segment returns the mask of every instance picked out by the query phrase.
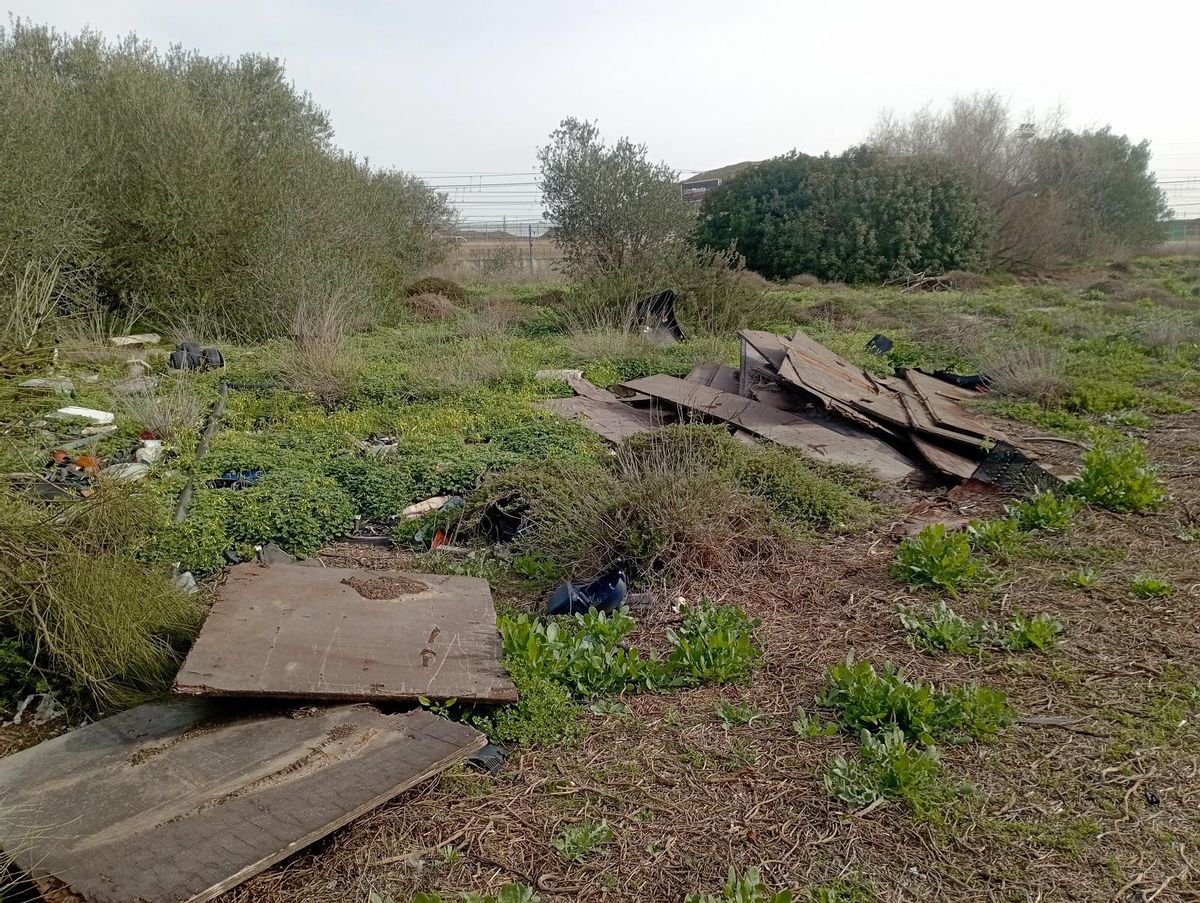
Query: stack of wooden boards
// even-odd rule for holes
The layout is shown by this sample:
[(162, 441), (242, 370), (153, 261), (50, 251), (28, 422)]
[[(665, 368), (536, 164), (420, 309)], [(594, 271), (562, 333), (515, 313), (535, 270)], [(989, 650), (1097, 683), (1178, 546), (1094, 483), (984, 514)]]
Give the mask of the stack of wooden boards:
[(175, 691), (187, 698), (140, 706), (0, 759), (0, 782), (6, 807), (21, 817), (0, 820), (0, 848), (46, 892), (64, 890), (91, 903), (195, 903), (210, 899), (449, 766), (468, 759), (487, 743), (484, 734), (421, 709), (387, 715), (373, 705), (452, 697), (487, 702), (513, 702), (517, 692), (500, 665), (501, 649), (490, 588), (478, 578), (281, 564), (244, 564), (232, 569), (176, 681)]
[(626, 381), (611, 392), (581, 380), (571, 381), (578, 397), (543, 402), (545, 408), (580, 420), (608, 441), (618, 442), (635, 433), (649, 431), (680, 418), (703, 418), (727, 423), (738, 434), (790, 446), (821, 460), (864, 467), (887, 482), (899, 482), (925, 470), (956, 478), (1039, 485), (1058, 481), (1035, 464), (1034, 452), (1015, 446), (997, 426), (961, 404), (978, 394), (916, 370), (902, 371), (891, 377), (878, 377), (850, 363), (799, 330), (790, 340), (766, 331), (742, 330), (740, 368), (702, 363), (683, 379), (660, 375)]

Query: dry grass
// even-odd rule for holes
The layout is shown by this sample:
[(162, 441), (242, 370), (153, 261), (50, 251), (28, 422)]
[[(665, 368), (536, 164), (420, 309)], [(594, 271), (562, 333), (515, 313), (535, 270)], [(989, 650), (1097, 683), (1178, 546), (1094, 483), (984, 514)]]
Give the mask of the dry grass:
[(344, 293), (333, 292), (328, 294), (311, 294), (301, 298), (293, 313), (290, 332), (294, 347), (293, 354), (282, 362), (279, 369), (285, 384), (294, 390), (312, 394), (326, 409), (331, 408), (354, 392), (361, 378), (364, 362), (350, 340), (350, 332), (360, 325), (358, 307), (353, 299)]
[(654, 353), (656, 347), (648, 342), (640, 331), (624, 330), (613, 328), (597, 328), (573, 333), (566, 339), (566, 346), (573, 360), (582, 362), (615, 361), (643, 358)]
[(140, 426), (171, 445), (177, 446), (186, 445), (193, 439), (200, 426), (204, 413), (203, 405), (185, 373), (172, 373), (166, 377), (155, 390), (125, 396), (119, 400), (123, 413)]
[(536, 316), (536, 311), (526, 305), (505, 298), (490, 298), (480, 301), (464, 312), (459, 321), (458, 330), (462, 335), (470, 337), (509, 332)]
[(443, 320), (450, 319), (457, 315), (459, 311), (454, 302), (444, 295), (432, 293), (423, 293), (407, 297), (404, 303), (410, 312), (419, 317), (432, 320)]
[(1015, 398), (1031, 400), (1050, 406), (1060, 403), (1069, 395), (1070, 387), (1065, 378), (1062, 359), (1054, 349), (1029, 345), (1016, 344), (1005, 347), (995, 348), (991, 357), (984, 364), (983, 371), (990, 378), (992, 390), (999, 394)]
[(820, 280), (817, 277), (807, 273), (804, 273), (791, 277), (786, 284), (788, 287), (799, 288), (805, 288), (817, 286), (821, 284)]

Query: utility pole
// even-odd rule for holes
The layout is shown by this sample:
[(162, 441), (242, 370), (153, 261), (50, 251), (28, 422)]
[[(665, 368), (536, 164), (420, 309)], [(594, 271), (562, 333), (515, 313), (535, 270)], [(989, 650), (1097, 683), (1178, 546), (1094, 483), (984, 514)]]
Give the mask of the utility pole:
[(532, 224), (528, 224), (528, 248), (529, 270), (532, 275), (534, 267), (534, 250), (532, 228)]

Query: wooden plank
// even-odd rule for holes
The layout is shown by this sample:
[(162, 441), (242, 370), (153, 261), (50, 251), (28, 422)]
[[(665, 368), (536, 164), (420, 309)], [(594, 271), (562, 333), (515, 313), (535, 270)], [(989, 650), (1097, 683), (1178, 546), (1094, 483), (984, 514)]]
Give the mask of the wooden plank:
[(915, 433), (911, 437), (914, 445), (923, 458), (933, 467), (942, 473), (962, 479), (970, 479), (979, 465), (979, 461), (939, 445), (930, 438), (925, 438)]
[(966, 410), (959, 403), (966, 391), (915, 370), (907, 370), (904, 377), (915, 393), (922, 401), (936, 423), (946, 428), (972, 434), (979, 437), (1002, 441), (1007, 440), (1003, 433)]
[(944, 428), (938, 425), (932, 418), (918, 396), (909, 392), (897, 392), (896, 396), (902, 404), (911, 422), (910, 439), (915, 433), (975, 448), (984, 448), (985, 441), (974, 435)]
[(303, 715), (240, 713), (206, 700), (178, 700), (168, 703), (142, 706), (91, 724), (0, 760), (0, 779), (6, 810), (21, 816), (0, 820), (0, 845), (37, 879), (56, 878), (90, 903), (202, 903), (213, 898), (483, 747), (487, 738), (470, 727), (418, 710), (388, 717), (367, 706), (341, 706)]
[(739, 335), (744, 345), (748, 345), (752, 347), (759, 357), (768, 362), (772, 369), (778, 372), (784, 364), (789, 346), (784, 338), (769, 332), (757, 330), (740, 330)]
[(478, 578), (347, 568), (313, 568), (285, 563), (265, 567), (254, 562), (232, 568), (199, 635), (175, 681), (174, 692), (197, 695), (248, 696), (335, 700), (414, 700), (418, 697), (511, 703), (517, 692), (500, 664), (501, 648), (489, 584)]
[(633, 435), (654, 430), (661, 425), (650, 411), (635, 409), (618, 401), (608, 402), (598, 401), (581, 396), (571, 398), (557, 398), (540, 402), (537, 406), (569, 419), (578, 419), (582, 425), (613, 444), (618, 444)]
[(631, 389), (734, 425), (762, 438), (795, 448), (826, 461), (867, 467), (883, 480), (898, 481), (912, 475), (913, 465), (903, 455), (880, 440), (848, 425), (832, 421), (820, 422), (782, 411), (753, 400), (668, 376), (651, 376), (630, 381), (624, 384)]
[(684, 379), (690, 382), (697, 382), (711, 387), (719, 391), (739, 394), (739, 371), (725, 365), (714, 363), (703, 363), (697, 365)]
[(618, 401), (617, 397), (607, 390), (596, 386), (584, 377), (573, 378), (567, 380), (568, 385), (575, 391), (577, 395), (597, 401), (610, 402)]

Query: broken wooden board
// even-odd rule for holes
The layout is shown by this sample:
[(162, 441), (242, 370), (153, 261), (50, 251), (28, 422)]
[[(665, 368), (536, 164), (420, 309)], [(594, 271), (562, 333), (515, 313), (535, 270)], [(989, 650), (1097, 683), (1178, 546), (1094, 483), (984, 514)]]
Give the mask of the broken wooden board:
[(661, 425), (650, 411), (635, 409), (615, 399), (611, 402), (601, 401), (580, 395), (572, 398), (556, 398), (540, 402), (537, 406), (569, 419), (577, 419), (582, 425), (610, 443), (617, 444), (634, 435), (656, 429)]
[(703, 363), (697, 365), (684, 379), (690, 382), (695, 382), (709, 386), (719, 391), (740, 394), (739, 377), (739, 371), (727, 366), (715, 363)]
[(897, 391), (895, 395), (902, 405), (911, 424), (909, 434), (910, 438), (916, 431), (927, 436), (969, 447), (981, 449), (986, 445), (986, 441), (972, 434), (944, 428), (936, 423), (918, 396), (910, 391)]
[(721, 392), (700, 384), (662, 375), (632, 380), (624, 383), (626, 387), (698, 413), (724, 421), (762, 438), (800, 450), (828, 462), (866, 467), (884, 481), (900, 481), (911, 475), (915, 468), (903, 455), (880, 440), (847, 424), (811, 420), (731, 393)]
[(956, 451), (949, 450), (935, 443), (932, 439), (922, 437), (914, 433), (910, 438), (917, 450), (926, 461), (937, 470), (945, 474), (966, 480), (970, 479), (979, 465), (979, 461)]
[(915, 370), (906, 370), (905, 380), (922, 402), (936, 423), (945, 428), (996, 440), (1005, 440), (1003, 433), (962, 407), (960, 403), (966, 391)]
[(340, 706), (302, 715), (234, 714), (208, 700), (177, 700), (169, 703), (141, 706), (68, 733), (0, 760), (0, 779), (6, 810), (20, 817), (0, 820), (0, 844), (36, 879), (55, 878), (90, 903), (199, 903), (210, 900), (483, 747), (487, 739), (474, 729), (421, 710), (386, 717), (369, 706)]
[(567, 382), (570, 387), (577, 395), (597, 401), (608, 402), (618, 402), (617, 397), (607, 390), (595, 385), (581, 376), (569, 378)]
[(177, 694), (274, 697), (316, 700), (374, 700), (457, 699), (461, 701), (513, 702), (518, 695), (500, 663), (501, 646), (489, 584), (479, 578), (346, 568), (311, 568), (284, 563), (265, 567), (253, 562), (232, 568), (174, 684)]

